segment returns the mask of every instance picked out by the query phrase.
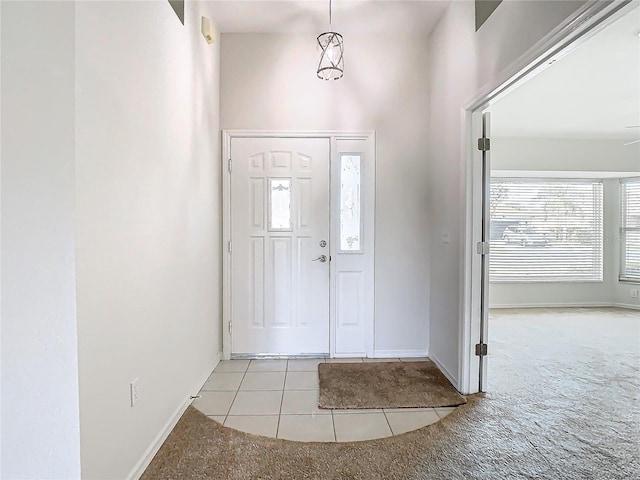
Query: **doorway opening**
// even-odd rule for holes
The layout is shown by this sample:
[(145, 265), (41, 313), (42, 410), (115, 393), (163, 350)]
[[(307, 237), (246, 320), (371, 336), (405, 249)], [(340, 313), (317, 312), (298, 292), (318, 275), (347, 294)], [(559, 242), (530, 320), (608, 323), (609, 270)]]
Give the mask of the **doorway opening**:
[(223, 237), (227, 247), (223, 260), (223, 344), (223, 358), (366, 357), (373, 355), (374, 222), (375, 214), (375, 133), (224, 131), (223, 158), (228, 159), (223, 172)]
[[(633, 162), (633, 151), (628, 149), (616, 168), (613, 164), (611, 147), (602, 146), (599, 159), (594, 145), (609, 140), (619, 152), (630, 133), (625, 127), (638, 117), (637, 102), (631, 98), (622, 107), (615, 99), (598, 111), (598, 102), (593, 102), (594, 84), (607, 86), (606, 75), (614, 72), (614, 67), (596, 60), (588, 66), (590, 56), (607, 55), (611, 63), (623, 56), (633, 63), (622, 66), (631, 76), (629, 84), (637, 96), (637, 40), (637, 4), (590, 5), (571, 26), (566, 26), (534, 53), (524, 69), (490, 93), (479, 96), (468, 108), (469, 131), (474, 145), (469, 154), (470, 170), (467, 234), (467, 279), (470, 286), (463, 332), (463, 386), (468, 392), (485, 391), (491, 381), (487, 371), (487, 354), (523, 356), (522, 344), (534, 349), (525, 355), (542, 356), (554, 335), (554, 321), (536, 315), (551, 307), (637, 307), (636, 303), (611, 294), (614, 289), (633, 299), (633, 287), (620, 281), (617, 258), (619, 254), (615, 223), (620, 221), (620, 180), (639, 175), (637, 161)], [(626, 30), (630, 49), (625, 55), (613, 51), (617, 31)], [(619, 94), (627, 83), (609, 79), (608, 90)], [(526, 328), (546, 324), (551, 328), (540, 333)], [(504, 309), (539, 307), (537, 312)], [(612, 115), (622, 123), (612, 132)], [(490, 324), (495, 334), (502, 325), (504, 335), (491, 335)], [(575, 312), (556, 311), (554, 318)], [(508, 328), (516, 328), (518, 334), (507, 333)], [(510, 355), (503, 346), (515, 347)], [(557, 328), (558, 340), (566, 340)], [(549, 104), (558, 110), (540, 108)], [(581, 107), (589, 105), (589, 116)], [(555, 83), (558, 92), (548, 90)], [(514, 319), (530, 319), (519, 324)], [(495, 366), (506, 365), (495, 359)], [(583, 319), (587, 326), (592, 319)]]

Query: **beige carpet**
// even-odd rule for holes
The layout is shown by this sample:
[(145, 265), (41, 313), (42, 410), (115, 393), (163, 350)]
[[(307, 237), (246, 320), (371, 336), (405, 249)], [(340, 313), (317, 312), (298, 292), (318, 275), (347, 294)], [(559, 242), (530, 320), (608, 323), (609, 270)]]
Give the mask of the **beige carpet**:
[(428, 361), (410, 362), (350, 363), (324, 363), (318, 365), (319, 379), (319, 407), (326, 409), (360, 409), (436, 407), (456, 406), (466, 403), (465, 398), (459, 394), (433, 362)]
[(631, 480), (640, 478), (640, 313), (610, 309), (588, 309), (584, 311), (546, 310), (538, 314), (512, 312), (491, 321), (490, 394), (471, 397), (453, 413), (435, 424), (401, 435), (372, 441), (349, 443), (300, 443), (254, 436), (225, 427), (190, 408), (181, 419), (143, 475), (143, 480), (304, 480), (461, 480), (533, 479), (538, 480)]

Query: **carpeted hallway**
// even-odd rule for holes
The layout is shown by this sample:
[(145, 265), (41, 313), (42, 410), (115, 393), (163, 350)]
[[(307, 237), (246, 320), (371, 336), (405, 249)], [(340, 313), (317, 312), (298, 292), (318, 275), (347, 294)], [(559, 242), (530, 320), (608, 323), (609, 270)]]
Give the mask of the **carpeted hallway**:
[(254, 436), (226, 428), (191, 408), (185, 414), (145, 473), (144, 479), (438, 479), (635, 479), (640, 478), (640, 312), (620, 309), (544, 309), (495, 311), (490, 322), (490, 393), (469, 398), (469, 402), (438, 423), (407, 434), (371, 441), (351, 443), (300, 443)]

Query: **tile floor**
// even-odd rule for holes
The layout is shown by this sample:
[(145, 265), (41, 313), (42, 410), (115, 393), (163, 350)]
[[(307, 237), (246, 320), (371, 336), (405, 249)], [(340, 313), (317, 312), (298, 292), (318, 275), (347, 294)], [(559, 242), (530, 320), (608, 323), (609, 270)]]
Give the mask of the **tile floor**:
[(298, 441), (339, 442), (359, 441), (386, 437), (411, 431), (436, 422), (451, 412), (455, 408), (378, 409), (364, 410), (327, 410), (318, 408), (318, 380), (317, 365), (322, 362), (416, 361), (421, 359), (356, 359), (233, 360), (220, 362), (204, 385), (193, 405), (209, 417), (231, 428), (258, 435)]

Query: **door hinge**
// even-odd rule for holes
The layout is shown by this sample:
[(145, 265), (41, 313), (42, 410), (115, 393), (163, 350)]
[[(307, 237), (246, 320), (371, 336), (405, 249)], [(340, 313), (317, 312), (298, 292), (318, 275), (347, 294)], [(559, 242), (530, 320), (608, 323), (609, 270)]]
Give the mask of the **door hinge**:
[(478, 242), (477, 245), (477, 253), (480, 255), (488, 255), (490, 252), (490, 243), (488, 242)]
[(475, 345), (475, 355), (478, 356), (487, 356), (487, 344), (485, 343), (480, 343)]
[(232, 158), (228, 159), (228, 170), (230, 174), (232, 171), (232, 159), (230, 159)]
[(478, 138), (478, 150), (483, 151), (489, 151), (490, 149), (490, 139), (485, 137), (480, 137), (482, 138)]
[(228, 333), (231, 334), (232, 332), (232, 324), (230, 320), (228, 323)]
[(232, 246), (231, 241), (228, 241), (228, 253), (232, 253)]

